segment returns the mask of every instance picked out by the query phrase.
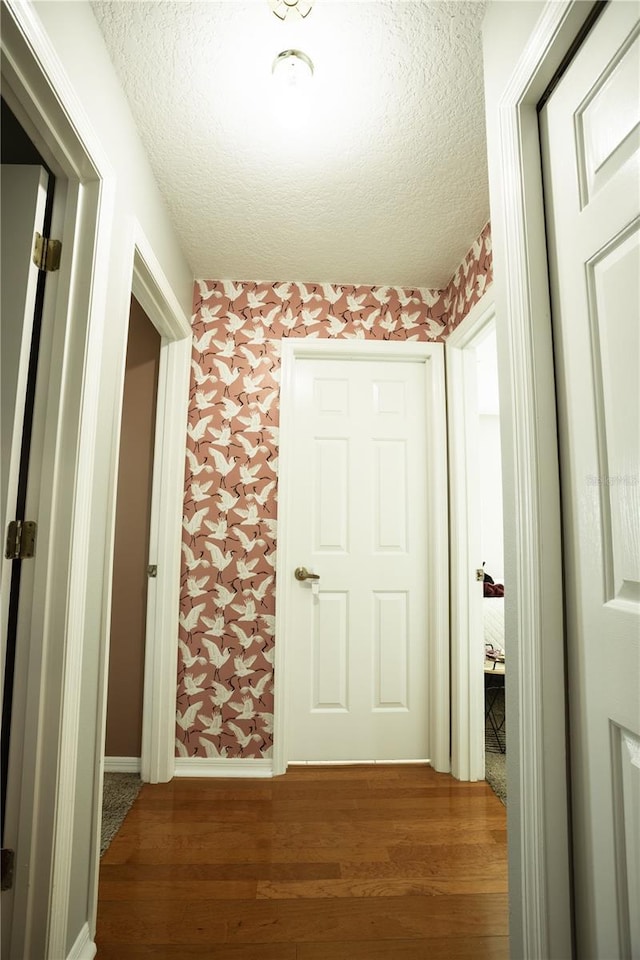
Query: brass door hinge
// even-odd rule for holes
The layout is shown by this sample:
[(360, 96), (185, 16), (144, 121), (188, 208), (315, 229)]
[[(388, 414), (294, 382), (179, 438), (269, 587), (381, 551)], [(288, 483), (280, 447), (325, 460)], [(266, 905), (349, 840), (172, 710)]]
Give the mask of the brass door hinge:
[(33, 521), (12, 521), (8, 524), (7, 531), (5, 549), (5, 558), (12, 560), (33, 558), (35, 554), (35, 549), (37, 529), (37, 524)]
[(4, 891), (12, 889), (13, 885), (15, 864), (15, 851), (9, 848), (2, 848), (0, 857), (1, 869), (1, 876), (0, 889)]
[(59, 270), (62, 246), (61, 241), (48, 238), (42, 236), (36, 232), (34, 242), (33, 261), (39, 269), (48, 272), (53, 272)]

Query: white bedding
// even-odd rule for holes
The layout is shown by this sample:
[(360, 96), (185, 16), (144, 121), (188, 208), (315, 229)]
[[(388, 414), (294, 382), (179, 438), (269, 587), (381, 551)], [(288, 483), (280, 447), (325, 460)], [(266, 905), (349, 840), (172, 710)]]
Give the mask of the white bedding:
[(484, 640), (504, 653), (504, 597), (483, 597), (483, 606)]

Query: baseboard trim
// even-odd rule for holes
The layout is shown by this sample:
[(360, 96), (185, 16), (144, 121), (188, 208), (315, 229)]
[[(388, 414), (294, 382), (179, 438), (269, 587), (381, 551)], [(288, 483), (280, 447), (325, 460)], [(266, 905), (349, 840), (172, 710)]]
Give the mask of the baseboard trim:
[(269, 778), (273, 776), (273, 764), (271, 759), (248, 759), (236, 758), (232, 759), (195, 757), (191, 758), (179, 758), (175, 760), (175, 777), (230, 778)]
[(140, 757), (104, 757), (104, 773), (140, 773), (141, 767), (141, 761)]
[(88, 923), (85, 923), (81, 929), (79, 934), (68, 955), (66, 960), (93, 960), (97, 953), (97, 948), (91, 937)]
[(288, 761), (288, 766), (362, 766), (366, 765), (375, 766), (375, 765), (384, 766), (394, 765), (401, 766), (431, 766), (431, 759), (383, 760), (375, 760), (355, 759), (353, 760), (294, 760)]

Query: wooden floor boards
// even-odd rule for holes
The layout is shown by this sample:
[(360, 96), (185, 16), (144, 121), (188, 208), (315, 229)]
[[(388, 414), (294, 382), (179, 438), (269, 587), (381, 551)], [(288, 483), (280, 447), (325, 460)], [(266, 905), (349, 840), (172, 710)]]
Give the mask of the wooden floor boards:
[(485, 783), (463, 784), (426, 767), (377, 765), (354, 767), (300, 767), (275, 780), (175, 780), (168, 784), (145, 785), (101, 863), (97, 930), (98, 960), (424, 960), (508, 960), (506, 836), (505, 809)]

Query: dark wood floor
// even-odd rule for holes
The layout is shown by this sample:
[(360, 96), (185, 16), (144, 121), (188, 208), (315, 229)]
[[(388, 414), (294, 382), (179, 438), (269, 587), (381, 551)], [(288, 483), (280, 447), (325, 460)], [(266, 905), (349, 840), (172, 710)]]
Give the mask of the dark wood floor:
[(426, 767), (378, 766), (352, 767), (300, 767), (274, 780), (175, 780), (169, 784), (145, 785), (120, 831), (103, 857), (100, 876), (97, 941), (99, 960), (435, 960), (504, 960), (508, 957), (507, 916), (506, 820), (504, 807), (485, 783), (463, 784)]

